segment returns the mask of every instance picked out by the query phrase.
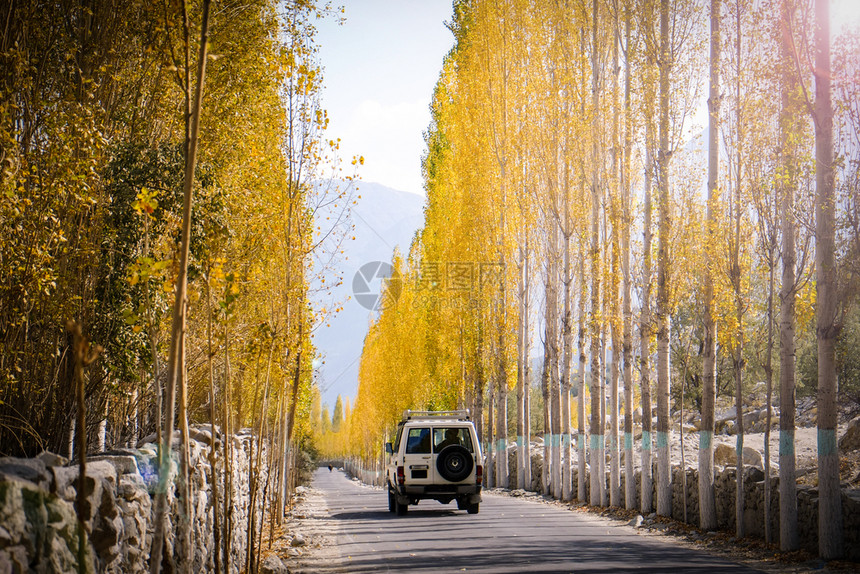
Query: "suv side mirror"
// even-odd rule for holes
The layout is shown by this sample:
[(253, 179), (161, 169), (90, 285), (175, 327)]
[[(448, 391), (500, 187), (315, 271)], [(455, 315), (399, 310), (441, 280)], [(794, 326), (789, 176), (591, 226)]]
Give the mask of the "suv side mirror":
[(393, 454), (393, 448), (392, 443), (388, 442), (386, 442), (385, 445), (385, 452), (388, 454)]

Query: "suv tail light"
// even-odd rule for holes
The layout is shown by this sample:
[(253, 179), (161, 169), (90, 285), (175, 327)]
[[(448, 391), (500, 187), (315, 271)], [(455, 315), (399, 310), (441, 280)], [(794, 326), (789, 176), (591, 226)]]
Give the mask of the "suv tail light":
[(482, 484), (483, 474), (483, 466), (481, 465), (476, 465), (476, 484)]
[(404, 485), (405, 483), (405, 470), (403, 466), (398, 466), (397, 469), (397, 481), (399, 485)]

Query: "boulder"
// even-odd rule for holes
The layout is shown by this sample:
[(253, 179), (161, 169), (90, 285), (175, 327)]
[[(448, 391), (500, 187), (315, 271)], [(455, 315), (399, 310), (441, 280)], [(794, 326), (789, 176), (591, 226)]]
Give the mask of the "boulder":
[(44, 451), (35, 457), (35, 458), (42, 461), (46, 467), (59, 466), (65, 466), (69, 464), (69, 460), (66, 458), (48, 451)]
[(731, 420), (736, 418), (736, 407), (732, 406), (725, 409), (718, 411), (715, 418), (718, 421), (722, 421)]
[(765, 478), (764, 472), (759, 468), (755, 466), (745, 468), (745, 480), (751, 483), (760, 482), (764, 480)]
[(846, 431), (840, 439), (838, 445), (840, 450), (845, 451), (860, 450), (860, 417), (857, 417), (848, 424)]
[[(714, 453), (715, 465), (724, 466), (737, 466), (737, 462), (736, 449), (726, 444), (717, 444)], [(743, 452), (743, 461), (745, 465), (759, 468), (763, 468), (763, 459), (760, 453), (756, 450), (750, 447), (744, 447)]]
[(98, 461), (104, 461), (113, 466), (117, 475), (134, 474), (139, 474), (138, 464), (136, 459), (134, 456), (126, 455), (96, 455), (88, 459), (88, 465)]
[(266, 556), (262, 561), (260, 565), (260, 570), (261, 574), (288, 574), (288, 570), (287, 567), (277, 555), (271, 554), (273, 555)]
[(757, 450), (750, 447), (744, 447), (743, 452), (743, 460), (744, 464), (749, 466), (753, 466), (757, 468), (763, 468), (763, 458), (761, 454)]
[(46, 466), (45, 462), (39, 459), (28, 459), (8, 457), (0, 458), (0, 473), (16, 477), (37, 485), (43, 488), (47, 488), (50, 483), (51, 475)]

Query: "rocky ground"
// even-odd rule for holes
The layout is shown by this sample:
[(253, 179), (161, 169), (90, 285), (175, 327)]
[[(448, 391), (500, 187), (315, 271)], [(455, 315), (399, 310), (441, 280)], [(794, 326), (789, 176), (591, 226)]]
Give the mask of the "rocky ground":
[(270, 545), (265, 541), (261, 574), (312, 573), (316, 571), (315, 565), (324, 563), (340, 556), (336, 543), (337, 528), (336, 521), (330, 518), (327, 505), (320, 491), (313, 488), (299, 486), (294, 497), (288, 519), (282, 528), (276, 529)]

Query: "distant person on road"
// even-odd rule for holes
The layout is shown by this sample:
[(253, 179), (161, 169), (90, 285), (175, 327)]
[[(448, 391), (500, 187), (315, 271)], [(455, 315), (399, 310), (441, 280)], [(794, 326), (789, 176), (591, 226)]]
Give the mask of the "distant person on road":
[(333, 466), (330, 464), (328, 465), (328, 469), (331, 473), (333, 469)]
[(440, 451), (446, 447), (452, 445), (461, 445), (458, 429), (454, 428), (449, 428), (445, 430), (445, 439), (436, 445), (436, 452)]

